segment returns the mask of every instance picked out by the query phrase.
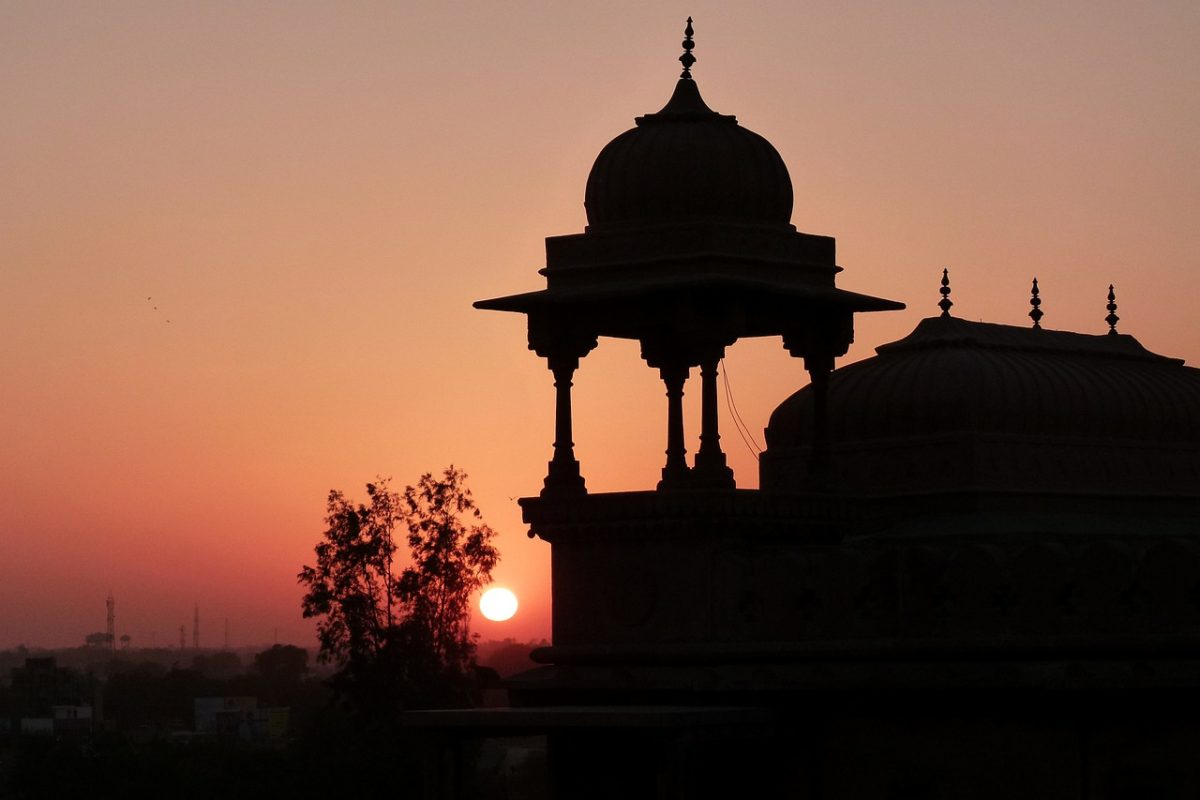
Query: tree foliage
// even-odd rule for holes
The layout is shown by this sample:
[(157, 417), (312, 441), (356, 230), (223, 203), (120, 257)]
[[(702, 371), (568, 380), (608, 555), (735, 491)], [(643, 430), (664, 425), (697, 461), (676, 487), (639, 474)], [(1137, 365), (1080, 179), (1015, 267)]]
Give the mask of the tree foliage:
[[(304, 617), (318, 617), (319, 660), (339, 665), (339, 684), (349, 692), (370, 694), (373, 702), (388, 705), (390, 700), (406, 705), (454, 702), (466, 682), (473, 660), (474, 644), (469, 632), (470, 598), (487, 582), (498, 559), (493, 530), (484, 523), (467, 487), (465, 474), (451, 465), (438, 478), (429, 473), (402, 492), (391, 492), (385, 479), (367, 485), (368, 504), (353, 504), (339, 491), (332, 491), (328, 497), (325, 534), (315, 549), (316, 565), (303, 567), (297, 578), (307, 589), (302, 602)], [(396, 571), (396, 533), (405, 533), (409, 552), (408, 565)]]
[(498, 554), (491, 542), (495, 534), (481, 519), (481, 515), (465, 485), (466, 474), (451, 467), (445, 470), (440, 481), (425, 473), (415, 487), (407, 486), (403, 497), (404, 517), (408, 530), (408, 543), (413, 563), (400, 576), (398, 593), (408, 613), (407, 621), (428, 635), (433, 654), (442, 663), (463, 669), (474, 651), (468, 628), (471, 596), (491, 580), (491, 572), (498, 560)]
[(330, 491), (327, 502), (326, 530), (320, 543), (315, 547), (316, 565), (303, 567), (297, 578), (308, 590), (301, 601), (305, 618), (318, 617), (319, 660), (352, 667), (378, 657), (386, 644), (388, 633), (394, 622), (395, 584), (392, 565), (395, 552), (394, 531), (400, 520), (401, 496), (388, 490), (387, 479), (366, 486), (370, 505), (353, 504), (338, 490)]
[(275, 644), (270, 648), (254, 655), (254, 672), (271, 683), (287, 686), (298, 684), (308, 672), (308, 653), (305, 649), (292, 645), (283, 645)]

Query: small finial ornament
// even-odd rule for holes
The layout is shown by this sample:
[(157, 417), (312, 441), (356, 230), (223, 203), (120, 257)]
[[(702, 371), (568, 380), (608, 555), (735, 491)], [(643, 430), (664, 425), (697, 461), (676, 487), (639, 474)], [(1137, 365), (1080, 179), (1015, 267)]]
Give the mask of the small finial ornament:
[(1109, 313), (1105, 318), (1105, 322), (1109, 325), (1109, 335), (1117, 335), (1118, 333), (1116, 326), (1120, 318), (1116, 315), (1117, 306), (1115, 299), (1114, 286), (1110, 284), (1107, 297), (1108, 301), (1106, 308)]
[(939, 291), (942, 297), (938, 304), (942, 312), (940, 317), (947, 318), (951, 316), (949, 312), (953, 304), (949, 296), (951, 292), (948, 274), (948, 269), (944, 267), (941, 282), (941, 287)]
[(1031, 296), (1030, 305), (1033, 307), (1029, 314), (1033, 321), (1033, 329), (1041, 329), (1040, 322), (1045, 313), (1040, 310), (1041, 301), (1039, 297), (1039, 291), (1037, 278), (1035, 277), (1032, 282)]
[(691, 80), (690, 69), (696, 61), (695, 56), (691, 52), (695, 45), (693, 38), (694, 31), (692, 25), (692, 19), (689, 15), (685, 29), (685, 37), (682, 43), (684, 52), (678, 59), (683, 65), (683, 69), (680, 78), (686, 80)]

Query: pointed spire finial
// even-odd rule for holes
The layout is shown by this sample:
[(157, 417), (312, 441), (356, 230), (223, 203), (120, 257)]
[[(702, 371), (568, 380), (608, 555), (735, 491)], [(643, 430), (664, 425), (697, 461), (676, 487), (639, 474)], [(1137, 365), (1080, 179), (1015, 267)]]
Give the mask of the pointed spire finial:
[(1033, 329), (1041, 329), (1040, 322), (1045, 313), (1040, 310), (1041, 301), (1039, 297), (1039, 291), (1037, 278), (1035, 277), (1032, 282), (1031, 296), (1030, 305), (1033, 307), (1029, 314), (1033, 321)]
[(684, 52), (678, 59), (683, 65), (683, 69), (680, 78), (686, 80), (691, 80), (690, 70), (692, 66), (696, 61), (695, 56), (691, 52), (695, 45), (693, 38), (694, 31), (692, 25), (692, 19), (689, 15), (685, 29), (685, 37), (682, 43)]
[(954, 305), (949, 296), (951, 292), (950, 287), (950, 282), (948, 276), (948, 269), (944, 267), (941, 282), (941, 287), (939, 291), (942, 297), (938, 304), (942, 312), (940, 317), (950, 318), (950, 308)]
[(1107, 297), (1108, 301), (1106, 308), (1109, 313), (1105, 318), (1105, 322), (1109, 325), (1110, 330), (1107, 332), (1111, 335), (1118, 334), (1116, 326), (1120, 318), (1116, 315), (1117, 305), (1115, 301), (1115, 294), (1113, 285), (1110, 284)]

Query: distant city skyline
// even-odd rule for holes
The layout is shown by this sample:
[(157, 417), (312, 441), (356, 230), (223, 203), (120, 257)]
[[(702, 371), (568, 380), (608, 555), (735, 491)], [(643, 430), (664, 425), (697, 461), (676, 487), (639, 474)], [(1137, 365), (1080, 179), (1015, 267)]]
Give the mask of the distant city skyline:
[[(117, 634), (170, 647), (201, 605), (202, 642), (219, 643), (228, 617), (233, 644), (314, 643), (312, 623), (301, 618), (296, 574), (320, 538), (326, 495), (334, 487), (361, 501), (366, 482), (387, 474), (399, 488), (452, 463), (466, 471), (485, 520), (500, 533), (496, 583), (516, 592), (521, 608), (509, 623), (473, 622), (485, 639), (549, 637), (549, 547), (528, 539), (514, 498), (538, 493), (551, 454), (553, 385), (518, 319), (472, 310), (472, 300), (540, 287), (544, 236), (582, 231), (584, 180), (602, 146), (667, 101), (677, 76), (681, 20), (695, 18), (695, 77), (707, 103), (765, 136), (781, 151), (796, 190), (792, 221), (801, 231), (838, 237), (839, 286), (904, 301), (909, 310), (860, 319), (847, 364), (936, 314), (942, 268), (952, 272), (956, 316), (1027, 326), (1030, 278), (1039, 278), (1044, 327), (1103, 333), (1107, 286), (1115, 283), (1121, 328), (1152, 350), (1200, 362), (1191, 298), (1199, 296), (1200, 180), (1200, 11), (1194, 3), (1066, 3), (1032, 9), (1003, 3), (805, 6), (774, 1), (744, 8), (708, 1), (686, 5), (509, 3), (197, 6), (170, 2), (113, 6), (7, 3), (0, 28), (3, 194), (0, 198), (0, 406), (5, 519), (0, 530), (0, 648), (74, 646), (104, 627), (105, 594), (117, 597)], [(647, 486), (662, 467), (664, 403), (657, 375), (639, 360), (635, 344), (602, 341), (575, 376), (576, 452), (592, 492)], [(806, 377), (777, 341), (745, 341), (728, 351), (724, 372), (751, 433)], [(723, 443), (741, 486), (757, 486), (757, 461), (725, 416)], [(689, 454), (696, 450), (699, 390), (693, 379), (684, 390)]]

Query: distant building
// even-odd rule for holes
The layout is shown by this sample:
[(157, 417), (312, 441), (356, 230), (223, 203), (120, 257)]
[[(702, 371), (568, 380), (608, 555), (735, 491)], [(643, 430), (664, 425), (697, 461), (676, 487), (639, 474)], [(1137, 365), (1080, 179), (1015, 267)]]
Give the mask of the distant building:
[(257, 698), (253, 697), (241, 696), (237, 697), (199, 697), (194, 699), (195, 731), (202, 734), (221, 735), (236, 735), (243, 722), (248, 719), (257, 707)]
[(56, 705), (51, 708), (53, 723), (53, 730), (56, 735), (80, 735), (92, 732), (93, 728), (93, 707), (89, 705)]
[(269, 743), (281, 743), (289, 736), (291, 711), (289, 707), (264, 707), (256, 710), (252, 718), (252, 732), (254, 741)]
[(208, 697), (194, 698), (195, 733), (260, 744), (282, 743), (286, 738), (289, 730), (290, 709), (285, 707), (257, 707), (257, 697)]
[[(24, 719), (76, 720), (85, 719), (90, 728), (92, 718), (92, 702), (96, 692), (96, 682), (92, 677), (82, 675), (76, 670), (59, 666), (53, 657), (26, 658), (24, 666), (13, 669), (11, 673), (11, 691), (15, 716)], [(72, 723), (67, 723), (65, 727), (71, 727)]]
[(19, 729), (22, 736), (53, 737), (55, 734), (55, 720), (51, 717), (24, 717), (20, 719)]

